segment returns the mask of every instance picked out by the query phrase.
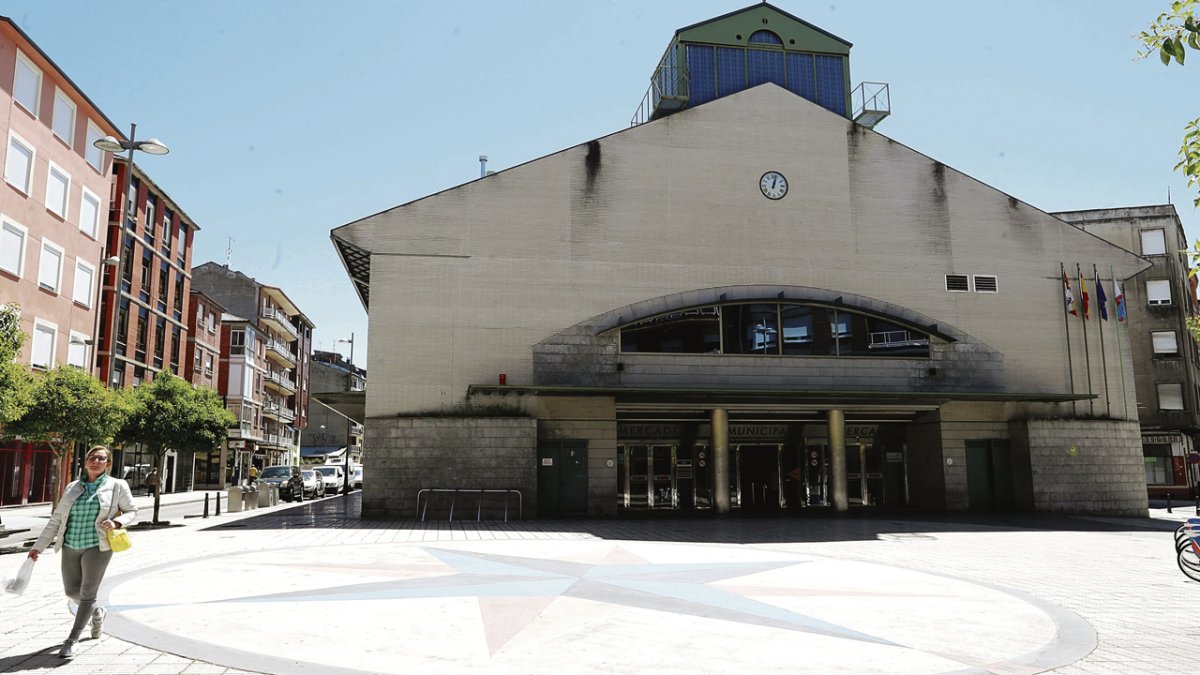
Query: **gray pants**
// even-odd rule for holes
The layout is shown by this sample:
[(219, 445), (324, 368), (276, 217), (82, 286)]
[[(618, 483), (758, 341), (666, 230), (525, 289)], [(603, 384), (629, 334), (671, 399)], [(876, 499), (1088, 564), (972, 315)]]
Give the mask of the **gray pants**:
[(62, 577), (66, 596), (79, 604), (73, 627), (67, 640), (77, 640), (87, 622), (91, 619), (98, 591), (106, 570), (112, 557), (112, 551), (102, 551), (98, 546), (85, 549), (73, 549), (63, 545), (60, 554), (62, 558)]

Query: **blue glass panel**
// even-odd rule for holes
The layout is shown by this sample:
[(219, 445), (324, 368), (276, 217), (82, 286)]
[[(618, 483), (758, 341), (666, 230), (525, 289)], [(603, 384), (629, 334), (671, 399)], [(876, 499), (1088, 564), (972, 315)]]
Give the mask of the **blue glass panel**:
[(688, 44), (686, 48), (686, 54), (687, 66), (690, 78), (689, 106), (698, 105), (714, 99), (716, 94), (714, 47)]
[(842, 115), (846, 115), (846, 96), (842, 57), (835, 56), (817, 55), (816, 60), (818, 103), (827, 109)]
[(749, 38), (748, 42), (758, 44), (770, 44), (783, 46), (783, 43), (780, 37), (771, 31), (767, 30), (760, 30), (753, 33)]
[(787, 53), (786, 57), (787, 73), (787, 88), (794, 93), (812, 102), (816, 102), (816, 93), (813, 54)]
[(772, 82), (785, 87), (784, 62), (784, 56), (783, 52), (751, 49), (747, 53), (747, 64), (748, 86), (752, 87), (767, 82)]
[(664, 56), (657, 74), (658, 86), (663, 95), (670, 96), (674, 96), (679, 94), (680, 84), (679, 70), (677, 67), (677, 50), (673, 44)]
[(746, 86), (745, 63), (745, 50), (737, 47), (718, 47), (716, 56), (717, 64), (717, 96), (724, 96), (744, 90)]

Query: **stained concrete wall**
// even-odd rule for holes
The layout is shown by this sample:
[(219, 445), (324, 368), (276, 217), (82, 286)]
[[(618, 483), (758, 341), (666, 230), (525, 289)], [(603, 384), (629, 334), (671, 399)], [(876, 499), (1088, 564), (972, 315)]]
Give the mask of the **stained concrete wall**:
[(1135, 422), (1073, 419), (1015, 421), (1009, 425), (1013, 447), (1028, 453), (1032, 474), (1033, 505), (1036, 510), (1075, 513), (1087, 513), (1139, 517), (1147, 516), (1148, 503), (1139, 425)]
[[(524, 498), (525, 517), (536, 517), (536, 457), (537, 423), (534, 418), (474, 417), (369, 419), (370, 480), (364, 484), (362, 513), (364, 518), (417, 518), (417, 495), (421, 489), (457, 489), (519, 490)], [(444, 520), (449, 516), (450, 495), (438, 494), (431, 497), (428, 518)], [(455, 519), (475, 519), (477, 496), (462, 494), (455, 505)], [(503, 517), (503, 497), (490, 496), (484, 501), (483, 520), (496, 520)], [(516, 516), (516, 499), (511, 502), (510, 518)]]

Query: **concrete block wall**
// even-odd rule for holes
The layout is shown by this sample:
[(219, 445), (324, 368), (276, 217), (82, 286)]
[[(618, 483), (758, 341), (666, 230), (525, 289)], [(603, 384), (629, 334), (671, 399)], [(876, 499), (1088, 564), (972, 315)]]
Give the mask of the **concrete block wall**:
[[(418, 417), (370, 420), (371, 432), (366, 438), (366, 451), (371, 460), (371, 480), (364, 486), (362, 512), (363, 518), (419, 518), (416, 507), (418, 491), (428, 488), (492, 489), (518, 489), (523, 495), (526, 517), (531, 517), (536, 506), (536, 458), (537, 422), (534, 418), (488, 417)], [(448, 516), (449, 496), (437, 495), (429, 505), (429, 519), (444, 519)], [(475, 518), (475, 496), (459, 496), (454, 518)], [(483, 519), (503, 518), (503, 503), (500, 497), (488, 497), (484, 502)], [(510, 518), (516, 517), (510, 509)]]
[(945, 508), (946, 490), (940, 422), (936, 413), (931, 413), (915, 420), (908, 428), (906, 441), (907, 451), (907, 473), (910, 504), (914, 507), (936, 509)]
[(1020, 443), (1022, 452), (1027, 450), (1031, 467), (1033, 505), (1035, 510), (1140, 517), (1146, 516), (1148, 504), (1139, 424), (1127, 421), (1053, 419), (1017, 421), (1010, 423), (1010, 435), (1015, 445)]

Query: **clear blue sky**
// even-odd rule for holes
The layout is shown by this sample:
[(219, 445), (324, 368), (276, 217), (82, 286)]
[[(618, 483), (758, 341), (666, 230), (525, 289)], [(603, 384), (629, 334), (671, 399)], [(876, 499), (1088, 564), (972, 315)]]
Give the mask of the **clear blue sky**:
[[(284, 290), (317, 325), (316, 348), (328, 349), (354, 332), (356, 363), (366, 364), (366, 316), (328, 238), (332, 228), (478, 177), (478, 155), (489, 155), (491, 169), (502, 169), (625, 128), (646, 89), (649, 76), (675, 29), (749, 5), (748, 0), (520, 0), (510, 1), (224, 0), (184, 1), (0, 0), (0, 11), (14, 19), (119, 127), (137, 122), (139, 137), (156, 136), (172, 148), (168, 157), (140, 156), (139, 163), (200, 226), (194, 260), (224, 262), (231, 237), (233, 267)], [(1200, 235), (1200, 220), (1185, 181), (1173, 170), (1184, 124), (1200, 114), (1200, 63), (1166, 68), (1156, 60), (1135, 61), (1136, 35), (1168, 1), (1092, 0), (1088, 2), (925, 0), (919, 2), (778, 0), (775, 5), (853, 43), (850, 79), (890, 82), (894, 114), (876, 130), (1045, 211), (1166, 203), (1169, 191), (1193, 240)]]

